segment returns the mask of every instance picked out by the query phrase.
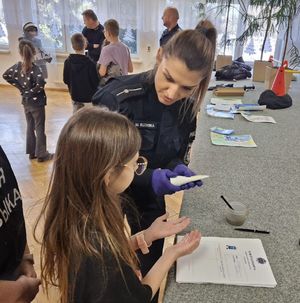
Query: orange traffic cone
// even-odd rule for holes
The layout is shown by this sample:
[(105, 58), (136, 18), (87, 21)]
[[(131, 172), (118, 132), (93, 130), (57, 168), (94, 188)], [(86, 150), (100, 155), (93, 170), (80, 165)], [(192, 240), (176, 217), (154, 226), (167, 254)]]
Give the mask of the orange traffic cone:
[(282, 65), (279, 67), (274, 80), (271, 90), (278, 96), (282, 96), (286, 95), (285, 82), (285, 69), (288, 65), (288, 61), (284, 61)]

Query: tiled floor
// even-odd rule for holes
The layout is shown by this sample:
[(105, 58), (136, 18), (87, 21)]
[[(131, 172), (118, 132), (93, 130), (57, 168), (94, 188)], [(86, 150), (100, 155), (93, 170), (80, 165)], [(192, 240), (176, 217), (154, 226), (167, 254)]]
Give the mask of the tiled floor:
[[(26, 219), (28, 243), (31, 250), (35, 256), (37, 271), (39, 273), (39, 245), (33, 240), (32, 233), (32, 229), (44, 198), (47, 188), (52, 166), (52, 162), (39, 163), (35, 161), (30, 161), (25, 153), (25, 130), (26, 124), (25, 117), (18, 92), (13, 88), (5, 86), (0, 86), (0, 143), (7, 154), (16, 175), (23, 198), (25, 218)], [(46, 129), (48, 148), (50, 152), (54, 152), (56, 143), (60, 130), (72, 113), (72, 108), (68, 92), (61, 91), (47, 91), (48, 100), (48, 104), (46, 108)], [(182, 192), (175, 195), (166, 198), (167, 208), (171, 216), (176, 217), (180, 209), (182, 198)], [(55, 290), (49, 293), (49, 298), (41, 291), (34, 302), (39, 303), (57, 302), (57, 295)], [(174, 239), (172, 237), (167, 240), (165, 245), (172, 245)], [(161, 296), (164, 288), (162, 287)]]

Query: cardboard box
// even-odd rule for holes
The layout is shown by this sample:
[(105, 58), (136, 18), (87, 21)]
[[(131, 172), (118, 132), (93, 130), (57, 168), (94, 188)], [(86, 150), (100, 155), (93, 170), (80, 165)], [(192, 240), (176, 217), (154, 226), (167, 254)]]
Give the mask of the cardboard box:
[(224, 88), (217, 88), (214, 90), (214, 94), (217, 96), (229, 96), (227, 97), (234, 96), (244, 96), (245, 90), (244, 92), (244, 88), (236, 87), (226, 87)]
[[(265, 88), (267, 89), (271, 89), (273, 83), (277, 72), (277, 68), (266, 67), (265, 78)], [(287, 94), (288, 92), (288, 91), (290, 87), (293, 75), (292, 73), (286, 72), (285, 73), (285, 89)]]
[(268, 61), (255, 60), (254, 62), (253, 73), (253, 81), (258, 82), (264, 82), (265, 80), (265, 73), (266, 67), (272, 67), (272, 63)]
[(227, 65), (231, 65), (232, 63), (232, 56), (226, 55), (217, 55), (216, 64), (216, 70), (218, 70)]

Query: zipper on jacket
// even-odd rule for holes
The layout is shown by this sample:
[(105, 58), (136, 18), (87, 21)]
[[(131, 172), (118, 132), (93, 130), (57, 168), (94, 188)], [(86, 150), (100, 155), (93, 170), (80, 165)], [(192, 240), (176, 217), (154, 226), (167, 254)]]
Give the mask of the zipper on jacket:
[(115, 95), (118, 96), (119, 96), (123, 94), (127, 94), (131, 92), (138, 91), (142, 90), (142, 88), (137, 88), (133, 89), (125, 89), (117, 94)]

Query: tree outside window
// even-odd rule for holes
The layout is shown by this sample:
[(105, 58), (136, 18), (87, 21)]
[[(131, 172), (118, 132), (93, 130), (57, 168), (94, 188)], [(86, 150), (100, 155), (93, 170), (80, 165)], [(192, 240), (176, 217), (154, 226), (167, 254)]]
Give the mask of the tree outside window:
[[(250, 62), (256, 60), (260, 60), (261, 48), (263, 43), (265, 30), (261, 30), (253, 35), (247, 42), (245, 45), (243, 55), (243, 59), (248, 62)], [(268, 60), (270, 56), (274, 54), (277, 37), (278, 34), (277, 31), (269, 31), (265, 45), (263, 55), (263, 60)], [(249, 5), (248, 10), (248, 14), (257, 17), (259, 13), (263, 8), (260, 10), (251, 5)], [(271, 27), (276, 28), (276, 24), (273, 23)]]

